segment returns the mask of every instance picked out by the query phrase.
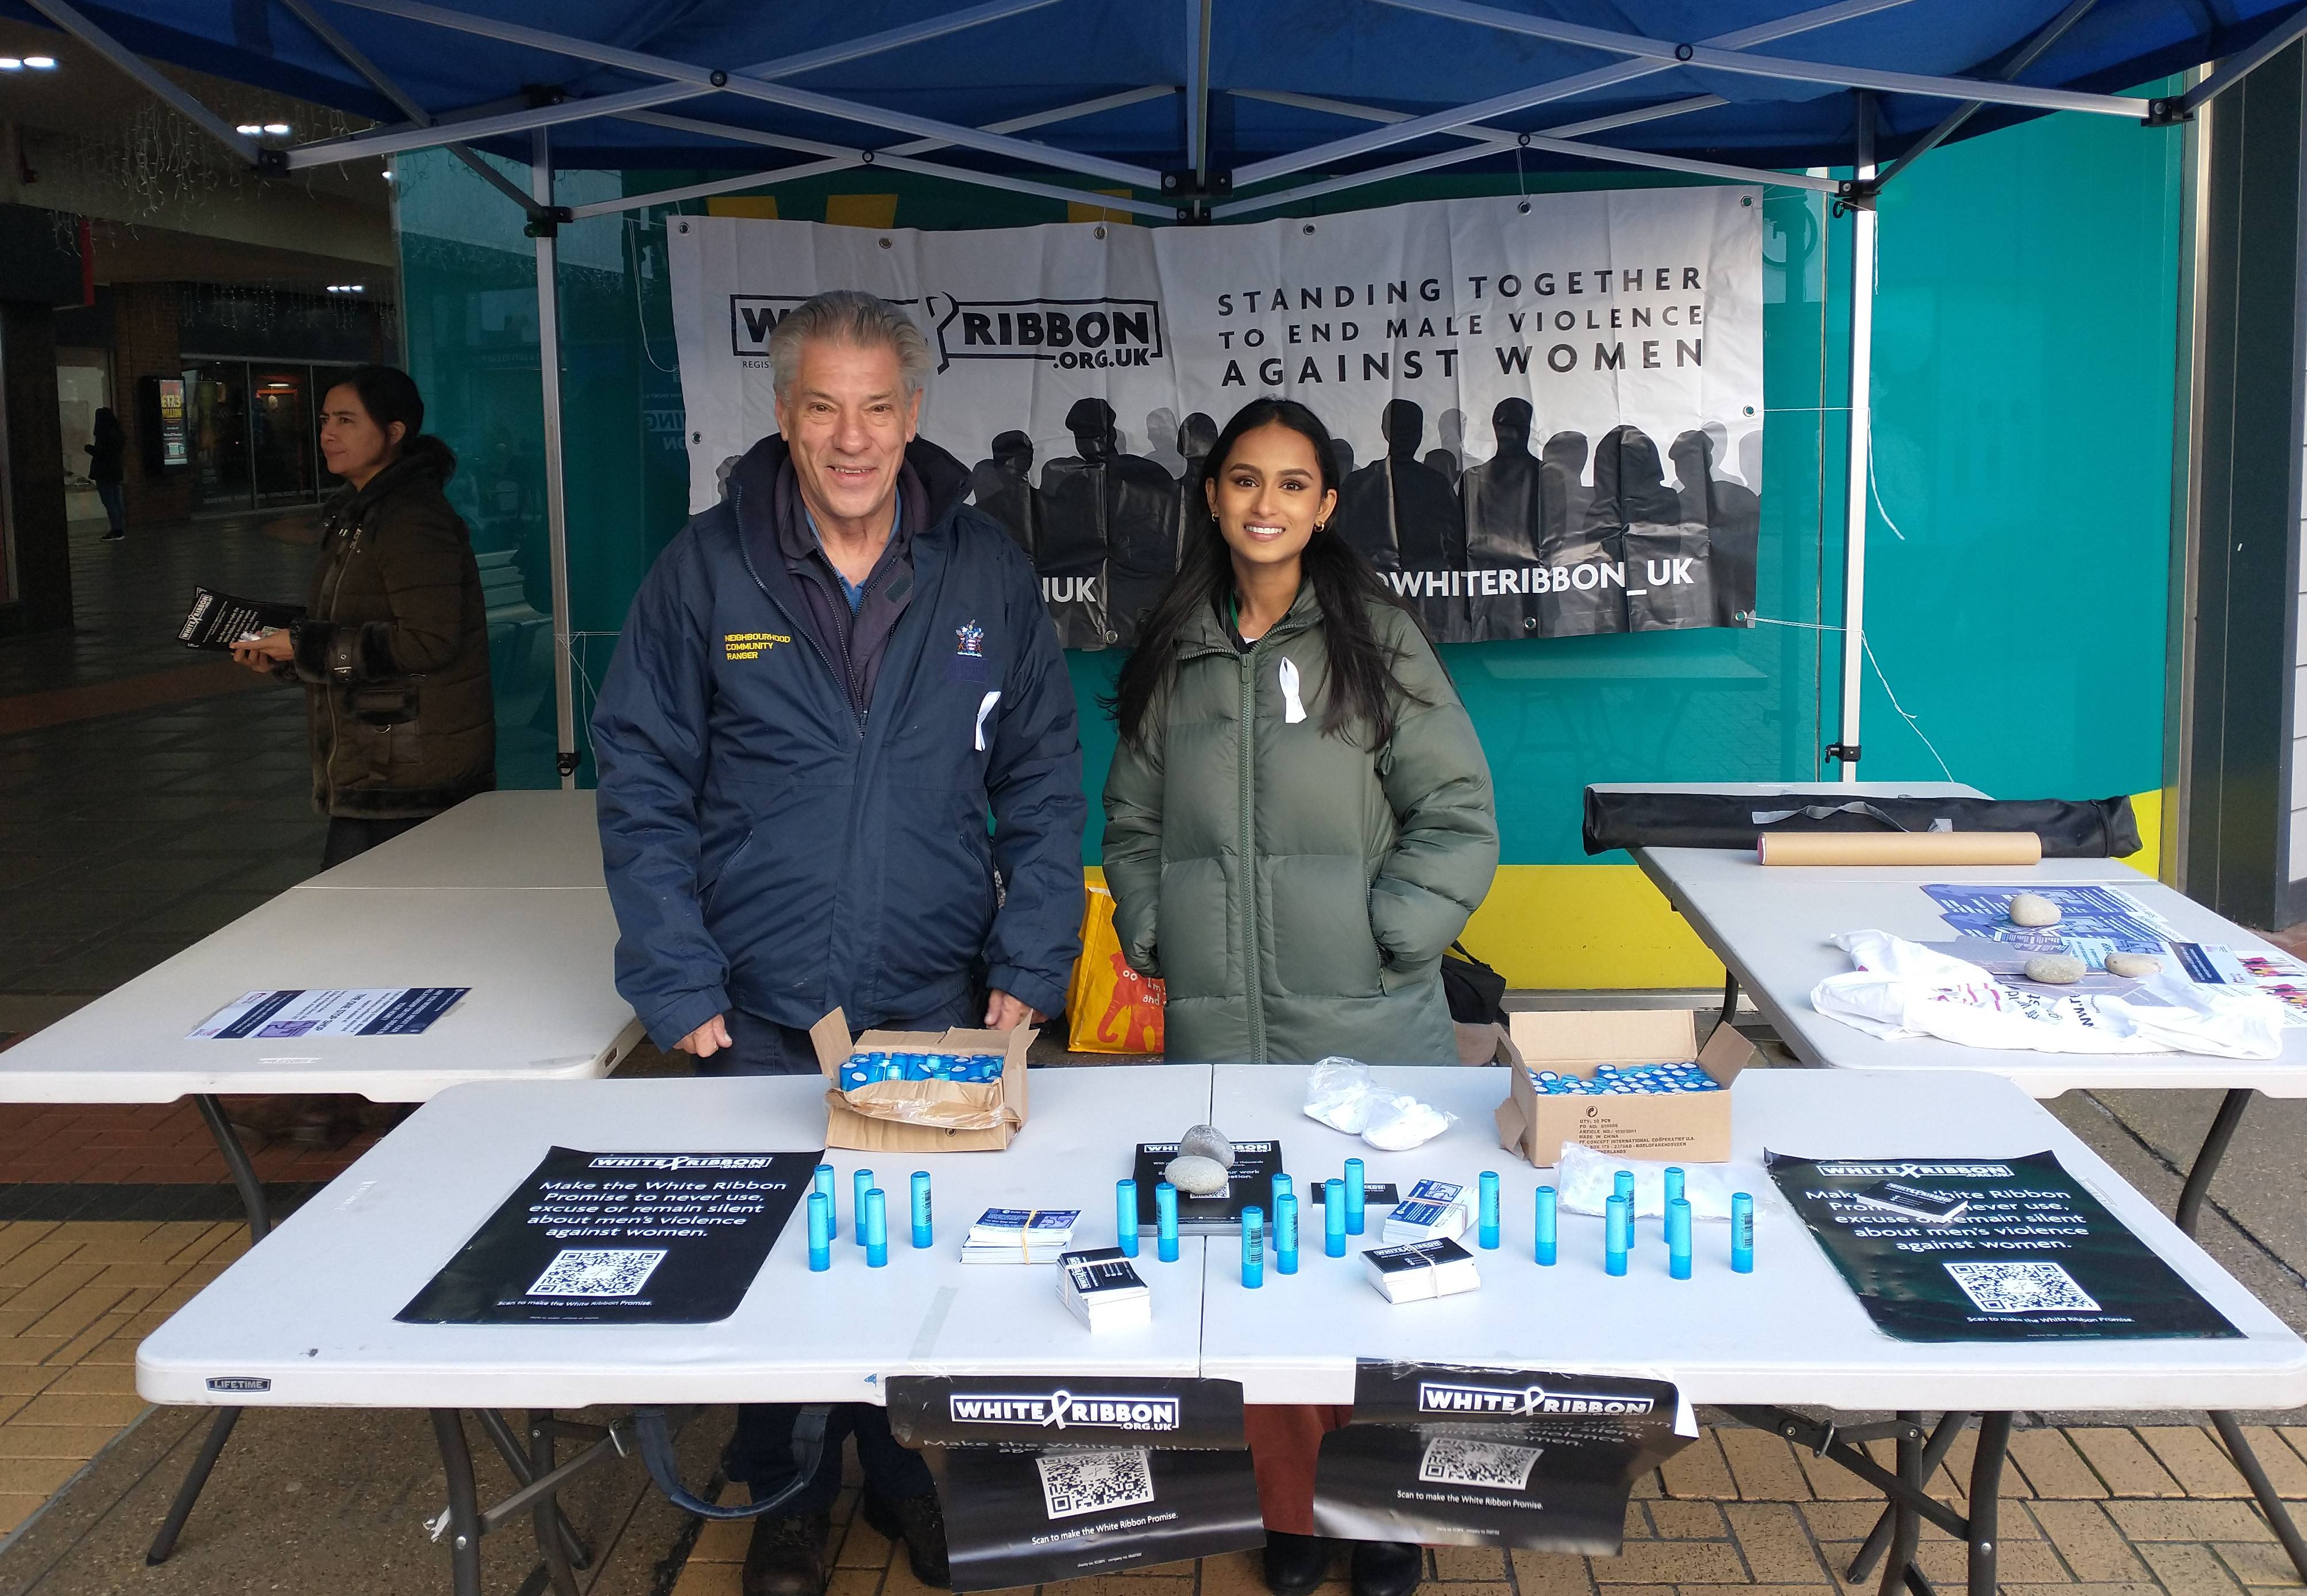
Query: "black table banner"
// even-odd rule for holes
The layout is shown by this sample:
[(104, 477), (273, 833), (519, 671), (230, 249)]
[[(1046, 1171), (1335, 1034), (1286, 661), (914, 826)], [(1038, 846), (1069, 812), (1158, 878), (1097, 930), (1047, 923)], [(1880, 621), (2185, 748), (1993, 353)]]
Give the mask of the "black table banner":
[[(1882, 1331), (1896, 1339), (1917, 1342), (2209, 1338), (2236, 1337), (2241, 1334), (2062, 1166), (2054, 1154), (2047, 1151), (2002, 1159), (1818, 1160), (1765, 1152), (1771, 1176)], [(1927, 1208), (1924, 1195), (1962, 1203), (1951, 1218), (1934, 1220), (1884, 1206), (1886, 1194), (1911, 1193), (1910, 1208)]]
[(1341, 1539), (1535, 1549), (1596, 1556), (1620, 1554), (1626, 1502), (1634, 1481), (1690, 1443), (1674, 1432), (1677, 1390), (1663, 1381), (1523, 1369), (1364, 1360), (1359, 1364), (1352, 1422), (1324, 1437), (1316, 1486), (1316, 1532)]
[(896, 1439), (922, 1449), (943, 1504), (953, 1588), (959, 1592), (1036, 1584), (1259, 1547), (1265, 1535), (1243, 1426), (1239, 1383), (1180, 1377), (893, 1377), (885, 1382), (888, 1420)]
[(603, 1323), (708, 1323), (733, 1314), (797, 1204), (809, 1188), (821, 1154), (816, 1152), (688, 1154), (590, 1152), (555, 1146), (424, 1290), (396, 1317), (402, 1322), (453, 1324)]

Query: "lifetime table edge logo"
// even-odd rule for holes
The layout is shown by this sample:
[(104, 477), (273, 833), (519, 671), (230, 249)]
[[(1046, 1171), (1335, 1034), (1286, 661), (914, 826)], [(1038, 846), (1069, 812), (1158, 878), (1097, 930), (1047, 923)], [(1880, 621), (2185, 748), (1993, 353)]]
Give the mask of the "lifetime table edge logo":
[(249, 1376), (217, 1376), (207, 1377), (205, 1384), (208, 1390), (214, 1393), (233, 1394), (269, 1393), (273, 1386), (270, 1377)]
[(1180, 1398), (1152, 1394), (1075, 1395), (1062, 1388), (1043, 1394), (948, 1394), (948, 1415), (952, 1422), (1025, 1425), (1062, 1429), (1077, 1427), (1142, 1430), (1176, 1430), (1182, 1428)]
[(1419, 1385), (1419, 1410), (1421, 1413), (1515, 1416), (1568, 1414), (1640, 1415), (1652, 1412), (1656, 1404), (1651, 1398), (1641, 1395), (1549, 1391), (1539, 1384), (1515, 1389), (1452, 1382), (1425, 1381)]

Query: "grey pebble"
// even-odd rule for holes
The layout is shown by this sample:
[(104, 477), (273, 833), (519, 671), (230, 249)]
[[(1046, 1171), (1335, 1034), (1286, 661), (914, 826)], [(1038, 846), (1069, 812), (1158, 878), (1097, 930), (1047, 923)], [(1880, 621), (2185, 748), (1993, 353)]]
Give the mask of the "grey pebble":
[(1223, 1191), (1229, 1183), (1227, 1168), (1213, 1159), (1196, 1154), (1182, 1154), (1171, 1160), (1164, 1171), (1165, 1178), (1181, 1191), (1192, 1196), (1206, 1196)]
[(1215, 1126), (1205, 1123), (1195, 1126), (1185, 1132), (1179, 1142), (1180, 1154), (1208, 1158), (1229, 1170), (1235, 1164), (1236, 1154), (1231, 1142)]
[(2071, 984), (2080, 981), (2088, 968), (2080, 958), (2067, 954), (2042, 954), (2029, 958), (2024, 967), (2024, 974), (2028, 980), (2049, 984)]
[(2056, 904), (2037, 894), (2022, 892), (2013, 896), (2009, 905), (2008, 914), (2010, 921), (2014, 924), (2029, 927), (2049, 926), (2059, 922), (2063, 913)]
[(2149, 976), (2160, 974), (2163, 969), (2162, 960), (2157, 957), (2128, 952), (2114, 952), (2105, 956), (2102, 967), (2111, 975), (2132, 978)]

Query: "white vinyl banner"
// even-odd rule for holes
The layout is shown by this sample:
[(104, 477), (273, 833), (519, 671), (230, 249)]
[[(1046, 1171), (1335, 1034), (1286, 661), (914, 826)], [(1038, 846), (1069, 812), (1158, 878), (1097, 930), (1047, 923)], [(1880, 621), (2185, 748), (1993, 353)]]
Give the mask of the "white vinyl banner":
[(732, 460), (776, 427), (767, 340), (782, 313), (815, 292), (865, 288), (907, 308), (936, 353), (920, 433), (974, 468), (975, 497), (1031, 553), (1068, 646), (1126, 645), (1204, 520), (1197, 475), (1216, 431), (1248, 399), (1279, 393), (1310, 405), (1338, 439), (1342, 492), (1336, 523), (1446, 641), (1739, 624), (1753, 611), (1763, 412), (1761, 191), (1725, 186), (1447, 201), (1247, 226), (1155, 228), (1090, 222), (992, 231), (922, 232), (722, 218), (669, 218), (673, 301), (690, 443), (692, 510), (711, 506)]

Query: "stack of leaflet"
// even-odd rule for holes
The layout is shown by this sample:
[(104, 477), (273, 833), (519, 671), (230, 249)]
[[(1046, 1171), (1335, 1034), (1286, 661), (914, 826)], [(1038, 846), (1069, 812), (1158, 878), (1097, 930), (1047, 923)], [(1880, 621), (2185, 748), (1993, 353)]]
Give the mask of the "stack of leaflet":
[(1045, 1264), (1058, 1261), (1070, 1246), (1072, 1228), (1079, 1217), (1079, 1210), (989, 1208), (971, 1225), (961, 1255), (964, 1263), (1018, 1264)]
[(1059, 1294), (1067, 1306), (1092, 1332), (1150, 1324), (1151, 1316), (1150, 1290), (1118, 1247), (1066, 1252), (1060, 1256)]
[(1477, 1290), (1482, 1284), (1473, 1257), (1455, 1240), (1439, 1238), (1369, 1249), (1362, 1254), (1374, 1287), (1392, 1303), (1426, 1300)]
[(1406, 1197), (1386, 1214), (1381, 1238), (1388, 1246), (1458, 1237), (1466, 1230), (1469, 1220), (1462, 1185), (1422, 1179), (1413, 1186)]

